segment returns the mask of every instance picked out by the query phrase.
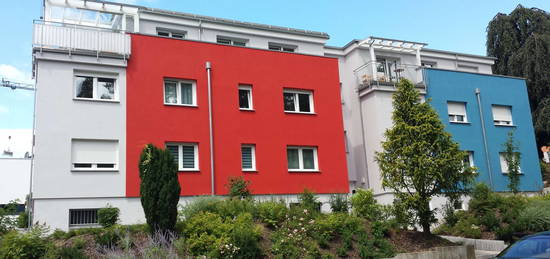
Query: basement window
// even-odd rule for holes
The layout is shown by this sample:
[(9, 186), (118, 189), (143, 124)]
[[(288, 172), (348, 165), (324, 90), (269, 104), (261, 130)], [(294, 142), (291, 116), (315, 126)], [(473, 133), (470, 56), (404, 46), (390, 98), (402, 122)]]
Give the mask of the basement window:
[(69, 227), (84, 227), (97, 226), (98, 224), (98, 217), (97, 215), (98, 209), (69, 209)]

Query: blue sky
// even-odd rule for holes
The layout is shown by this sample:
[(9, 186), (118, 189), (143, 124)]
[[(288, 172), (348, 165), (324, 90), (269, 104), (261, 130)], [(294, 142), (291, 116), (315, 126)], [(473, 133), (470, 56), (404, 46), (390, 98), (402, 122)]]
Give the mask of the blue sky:
[[(353, 39), (360, 39), (369, 36), (375, 36), (400, 39), (427, 43), (429, 48), (485, 55), (486, 25), (498, 12), (509, 13), (519, 4), (529, 7), (535, 7), (550, 11), (550, 0), (404, 0), (382, 1), (350, 0), (346, 1), (326, 0), (288, 0), (274, 1), (252, 0), (127, 0), (122, 2), (158, 8), (274, 25), (327, 32), (331, 36), (328, 45), (341, 46)], [(0, 35), (3, 35), (0, 45), (0, 77), (7, 77), (12, 80), (31, 82), (32, 62), (31, 54), (32, 20), (40, 18), (42, 0), (0, 0)], [(0, 129), (19, 129), (32, 127), (33, 98), (32, 93), (22, 90), (0, 89)]]

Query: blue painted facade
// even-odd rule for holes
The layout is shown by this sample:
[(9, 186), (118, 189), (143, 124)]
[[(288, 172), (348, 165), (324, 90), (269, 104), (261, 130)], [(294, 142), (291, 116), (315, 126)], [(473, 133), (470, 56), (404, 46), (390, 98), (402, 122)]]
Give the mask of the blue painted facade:
[[(541, 191), (543, 186), (533, 126), (525, 81), (521, 79), (500, 76), (479, 74), (464, 72), (424, 68), (424, 78), (427, 88), (427, 97), (431, 99), (431, 104), (439, 114), (447, 130), (460, 145), (462, 150), (473, 152), (474, 166), (478, 168), (477, 180), (485, 182), (496, 191), (509, 191), (507, 174), (502, 173), (499, 154), (504, 149), (503, 145), (506, 141), (508, 132), (514, 130), (515, 140), (519, 142), (519, 151), (521, 155), (520, 167), (523, 174), (520, 177), (520, 191)], [(513, 126), (498, 126), (493, 123), (492, 105), (502, 105), (511, 106)], [(465, 102), (468, 123), (454, 123), (449, 121), (448, 110), (448, 102)], [(480, 90), (480, 100), (486, 132), (487, 154), (485, 150), (480, 111), (476, 94), (476, 89)]]

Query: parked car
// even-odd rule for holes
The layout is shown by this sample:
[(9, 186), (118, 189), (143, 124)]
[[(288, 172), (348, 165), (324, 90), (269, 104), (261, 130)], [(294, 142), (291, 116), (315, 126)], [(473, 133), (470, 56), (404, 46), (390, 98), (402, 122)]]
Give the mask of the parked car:
[(540, 258), (550, 258), (550, 231), (542, 232), (532, 235), (526, 236), (513, 244), (509, 246), (498, 255), (497, 255), (496, 259), (516, 259), (523, 258), (521, 259)]

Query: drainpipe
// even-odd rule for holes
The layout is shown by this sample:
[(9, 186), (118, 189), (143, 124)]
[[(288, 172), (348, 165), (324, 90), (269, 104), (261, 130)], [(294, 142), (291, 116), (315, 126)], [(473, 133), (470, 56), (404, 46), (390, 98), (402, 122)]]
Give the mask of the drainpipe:
[(488, 168), (489, 178), (489, 179), (491, 190), (494, 190), (493, 186), (492, 173), (492, 169), (489, 156), (488, 146), (487, 142), (486, 129), (483, 114), (483, 110), (481, 105), (480, 96), (480, 89), (476, 87), (475, 92), (477, 98), (477, 102), (479, 110), (480, 120), (481, 120), (482, 132), (484, 146), (486, 159), (486, 164)]
[(211, 179), (211, 196), (215, 195), (215, 189), (214, 176), (215, 178), (214, 169), (214, 154), (213, 133), (212, 108), (212, 104), (211, 83), (211, 64), (210, 62), (206, 62), (207, 79), (208, 89), (209, 114), (209, 129), (210, 151), (210, 157)]

